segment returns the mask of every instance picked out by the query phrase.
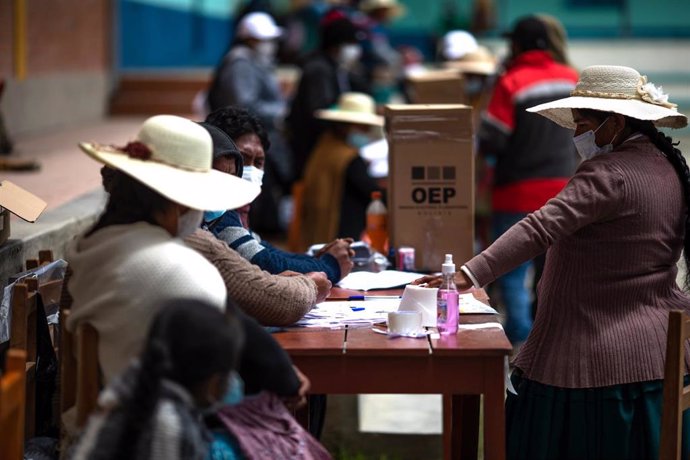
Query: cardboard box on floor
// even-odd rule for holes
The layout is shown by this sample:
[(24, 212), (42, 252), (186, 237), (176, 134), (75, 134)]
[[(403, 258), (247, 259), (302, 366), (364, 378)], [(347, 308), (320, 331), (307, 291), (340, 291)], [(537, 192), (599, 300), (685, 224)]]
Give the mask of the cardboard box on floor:
[(46, 202), (31, 193), (9, 181), (0, 181), (0, 246), (8, 240), (10, 235), (10, 212), (29, 222), (34, 222), (40, 215), (47, 206)]
[(393, 247), (410, 246), (415, 248), (416, 271), (440, 271), (446, 253), (452, 253), (458, 267), (473, 256), (474, 236), (474, 161), (472, 135), (471, 108), (463, 105), (388, 105), (385, 109), (385, 128), (389, 146), (389, 178), (388, 203), (389, 237)]
[(407, 79), (407, 83), (409, 88), (409, 95), (412, 102), (416, 104), (463, 104), (467, 103), (464, 90), (464, 82), (462, 76), (457, 70), (449, 69), (436, 69), (426, 71), (422, 73), (410, 75)]

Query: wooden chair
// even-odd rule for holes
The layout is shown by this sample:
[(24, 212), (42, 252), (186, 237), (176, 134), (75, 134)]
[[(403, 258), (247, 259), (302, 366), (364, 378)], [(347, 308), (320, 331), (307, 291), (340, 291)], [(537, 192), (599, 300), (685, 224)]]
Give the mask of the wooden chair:
[(19, 460), (23, 458), (24, 450), (25, 410), (26, 370), (26, 354), (25, 350), (10, 349), (7, 354), (5, 372), (0, 379), (0, 436), (2, 440), (0, 444), (0, 459), (7, 460)]
[(681, 432), (683, 411), (690, 407), (690, 386), (684, 386), (684, 376), (686, 372), (685, 357), (685, 341), (690, 338), (690, 317), (681, 311), (670, 311), (669, 318), (664, 384), (660, 448), (659, 455), (659, 460), (675, 460), (680, 459), (682, 441)]
[[(71, 313), (67, 308), (61, 312), (60, 369), (61, 378), (60, 387), (60, 412), (64, 414), (71, 410), (75, 412), (75, 424), (77, 429), (84, 426), (90, 414), (96, 409), (98, 396), (101, 385), (100, 370), (98, 358), (98, 333), (94, 327), (87, 323), (81, 324), (75, 335), (66, 329), (66, 323)], [(69, 430), (72, 427), (65, 427)]]
[(26, 353), (25, 366), (25, 397), (26, 403), (25, 428), (24, 432), (27, 439), (34, 437), (36, 424), (36, 382), (35, 377), (37, 353), (37, 297), (38, 283), (36, 279), (27, 279), (16, 283), (12, 290), (11, 310), (10, 347), (15, 349), (22, 350)]

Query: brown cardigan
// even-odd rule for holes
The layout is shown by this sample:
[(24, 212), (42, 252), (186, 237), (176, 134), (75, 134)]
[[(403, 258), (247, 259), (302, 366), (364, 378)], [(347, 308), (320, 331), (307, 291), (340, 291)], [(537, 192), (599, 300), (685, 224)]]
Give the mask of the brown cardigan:
[(562, 192), (543, 207), (514, 226), (485, 251), (466, 264), (482, 286), (491, 282), (514, 267), (548, 249), (545, 269), (538, 288), (539, 306), (532, 331), (514, 363), (529, 379), (550, 385), (568, 388), (585, 388), (663, 379), (668, 313), (672, 308), (690, 311), (690, 299), (676, 284), (677, 264), (683, 247), (685, 207), (681, 184), (671, 164), (647, 137), (634, 136), (611, 152), (583, 162)]
[(201, 254), (219, 270), (227, 289), (228, 298), (233, 300), (244, 312), (253, 317), (264, 326), (285, 326), (293, 324), (304, 316), (316, 303), (317, 289), (315, 282), (306, 276), (287, 276), (273, 275), (254, 265), (208, 231), (199, 229), (184, 240), (187, 245)]

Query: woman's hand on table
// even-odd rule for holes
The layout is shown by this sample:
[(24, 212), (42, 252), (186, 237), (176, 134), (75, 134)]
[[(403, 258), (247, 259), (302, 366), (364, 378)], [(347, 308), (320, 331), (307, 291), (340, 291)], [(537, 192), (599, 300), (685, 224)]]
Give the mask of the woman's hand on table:
[(354, 250), (349, 247), (354, 241), (350, 238), (345, 238), (341, 239), (337, 239), (329, 243), (316, 254), (316, 258), (326, 254), (331, 254), (338, 262), (342, 278), (348, 275), (351, 271), (354, 265), (352, 259), (354, 255)]
[(317, 294), (316, 303), (320, 303), (326, 300), (329, 294), (332, 287), (332, 284), (324, 272), (310, 272), (305, 275), (310, 278), (315, 282), (317, 289)]
[[(443, 279), (441, 275), (427, 275), (414, 281), (410, 284), (415, 285), (425, 285), (430, 288), (437, 288), (441, 286)], [(454, 280), (459, 291), (465, 291), (473, 288), (473, 282), (469, 279), (465, 273), (461, 271), (457, 271), (455, 274)]]
[(426, 275), (421, 278), (415, 280), (410, 284), (419, 286), (424, 285), (424, 287), (435, 288), (439, 287), (442, 282), (442, 275)]

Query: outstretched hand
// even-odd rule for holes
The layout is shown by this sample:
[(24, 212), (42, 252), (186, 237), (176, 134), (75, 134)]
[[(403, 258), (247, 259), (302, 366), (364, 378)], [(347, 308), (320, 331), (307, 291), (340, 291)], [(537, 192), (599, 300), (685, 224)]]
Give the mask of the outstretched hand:
[[(442, 275), (427, 275), (415, 280), (410, 284), (415, 285), (425, 285), (430, 288), (436, 288), (441, 286), (442, 282)], [(454, 279), (457, 289), (460, 291), (465, 291), (470, 289), (473, 287), (473, 283), (471, 281), (464, 272), (460, 271), (455, 273)]]

